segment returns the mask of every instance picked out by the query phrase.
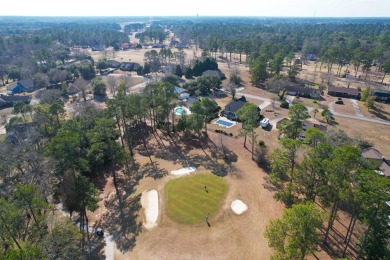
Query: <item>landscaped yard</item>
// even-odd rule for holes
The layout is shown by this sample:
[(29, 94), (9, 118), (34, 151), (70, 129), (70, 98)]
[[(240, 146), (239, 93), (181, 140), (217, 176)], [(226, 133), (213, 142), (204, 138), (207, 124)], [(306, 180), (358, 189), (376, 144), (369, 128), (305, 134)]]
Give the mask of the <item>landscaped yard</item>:
[(205, 215), (211, 216), (215, 214), (218, 210), (222, 201), (226, 195), (228, 186), (226, 181), (221, 177), (211, 174), (197, 174), (175, 179), (168, 182), (165, 187), (165, 191), (167, 195), (167, 215), (172, 219), (179, 223), (188, 224), (200, 223), (205, 220)]

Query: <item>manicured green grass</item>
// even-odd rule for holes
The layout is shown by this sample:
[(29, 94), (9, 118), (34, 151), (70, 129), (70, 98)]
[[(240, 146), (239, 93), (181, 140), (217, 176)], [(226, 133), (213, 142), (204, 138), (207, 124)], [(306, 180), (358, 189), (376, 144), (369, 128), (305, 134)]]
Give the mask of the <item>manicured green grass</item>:
[[(221, 177), (216, 176), (212, 174), (197, 174), (195, 175), (191, 175), (174, 179), (168, 182), (165, 187), (165, 191), (167, 195), (167, 215), (172, 219), (179, 223), (186, 224), (191, 224), (205, 222), (205, 215), (213, 216), (218, 210), (222, 201), (226, 195), (228, 187), (227, 182)], [(207, 191), (205, 190), (205, 186), (207, 187)]]

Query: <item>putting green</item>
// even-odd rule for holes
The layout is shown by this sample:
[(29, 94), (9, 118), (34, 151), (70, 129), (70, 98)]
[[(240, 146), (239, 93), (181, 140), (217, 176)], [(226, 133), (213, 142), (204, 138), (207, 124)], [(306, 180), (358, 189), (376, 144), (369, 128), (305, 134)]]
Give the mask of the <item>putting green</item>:
[[(165, 187), (165, 192), (167, 195), (167, 215), (172, 219), (179, 223), (186, 224), (191, 224), (204, 222), (206, 215), (212, 216), (217, 212), (221, 204), (221, 202), (226, 196), (228, 186), (226, 181), (221, 177), (216, 176), (212, 174), (198, 174), (194, 175), (191, 175), (174, 179), (168, 182)], [(205, 188), (206, 185), (207, 191)]]

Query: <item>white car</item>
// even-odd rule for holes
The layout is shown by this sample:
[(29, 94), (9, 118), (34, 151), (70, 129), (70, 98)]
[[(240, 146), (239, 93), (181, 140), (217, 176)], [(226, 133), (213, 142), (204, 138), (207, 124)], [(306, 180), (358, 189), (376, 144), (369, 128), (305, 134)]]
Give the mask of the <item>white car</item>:
[(269, 119), (268, 118), (264, 118), (260, 123), (260, 124), (262, 128), (266, 128), (269, 124)]

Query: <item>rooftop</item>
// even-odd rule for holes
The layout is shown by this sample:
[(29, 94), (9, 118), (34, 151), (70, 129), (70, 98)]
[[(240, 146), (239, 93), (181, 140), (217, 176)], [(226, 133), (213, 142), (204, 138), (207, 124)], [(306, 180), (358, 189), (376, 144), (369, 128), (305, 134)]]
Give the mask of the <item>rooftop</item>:
[(305, 130), (310, 127), (314, 127), (325, 133), (326, 133), (327, 129), (327, 126), (325, 125), (312, 123), (312, 122), (305, 121), (302, 126), (304, 129)]
[(178, 94), (180, 94), (188, 91), (186, 89), (175, 86), (174, 89), (175, 87), (175, 92)]
[(328, 92), (333, 92), (346, 94), (351, 95), (357, 95), (359, 94), (359, 90), (354, 88), (339, 87), (335, 87), (329, 86), (328, 88)]
[(31, 96), (30, 95), (26, 95), (20, 96), (22, 95), (17, 95), (9, 96), (1, 95), (0, 98), (1, 99), (6, 102), (12, 102), (23, 101), (21, 102), (25, 101), (29, 101), (31, 100)]
[(383, 155), (376, 149), (371, 147), (371, 148), (366, 149), (361, 152), (363, 158), (368, 159), (381, 160), (383, 159)]
[(318, 89), (304, 87), (294, 86), (286, 86), (285, 88), (287, 91), (301, 93), (301, 94), (305, 94), (309, 95), (316, 92), (320, 92), (319, 91)]
[(241, 98), (226, 105), (224, 110), (227, 112), (235, 113), (236, 112), (245, 105), (246, 101), (247, 102), (245, 97), (243, 95)]
[(390, 165), (385, 161), (383, 161), (382, 166), (381, 164), (380, 169), (385, 177), (390, 178)]

